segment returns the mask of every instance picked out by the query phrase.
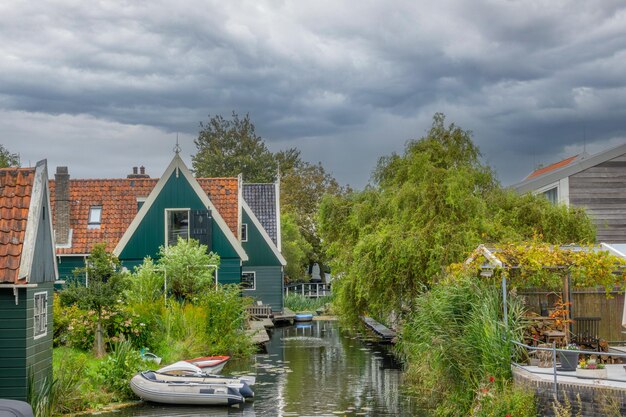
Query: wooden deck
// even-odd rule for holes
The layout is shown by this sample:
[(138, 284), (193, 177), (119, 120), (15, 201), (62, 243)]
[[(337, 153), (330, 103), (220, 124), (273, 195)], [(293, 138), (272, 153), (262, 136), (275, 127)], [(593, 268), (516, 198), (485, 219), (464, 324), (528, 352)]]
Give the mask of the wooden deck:
[(282, 313), (275, 313), (273, 318), (275, 323), (276, 322), (293, 321), (295, 318), (295, 313), (291, 310), (285, 307)]
[(369, 328), (378, 336), (385, 341), (393, 342), (396, 337), (396, 332), (388, 328), (382, 324), (369, 317), (362, 316), (361, 318), (365, 325)]

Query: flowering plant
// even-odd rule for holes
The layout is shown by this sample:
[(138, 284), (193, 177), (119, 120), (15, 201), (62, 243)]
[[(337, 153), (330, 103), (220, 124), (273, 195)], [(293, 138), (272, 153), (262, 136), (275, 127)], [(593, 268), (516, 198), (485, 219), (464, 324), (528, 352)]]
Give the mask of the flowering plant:
[(567, 350), (579, 350), (579, 346), (577, 344), (573, 343), (569, 343), (562, 349)]
[(605, 365), (601, 363), (597, 363), (595, 359), (584, 360), (584, 359), (579, 362), (579, 368), (582, 369), (604, 369)]

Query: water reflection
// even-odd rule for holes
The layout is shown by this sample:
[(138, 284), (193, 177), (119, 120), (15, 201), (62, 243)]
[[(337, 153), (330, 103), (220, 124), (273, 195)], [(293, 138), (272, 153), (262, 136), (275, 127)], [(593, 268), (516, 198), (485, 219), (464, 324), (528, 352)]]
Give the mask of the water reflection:
[(256, 356), (253, 360), (228, 363), (224, 374), (248, 373), (257, 375), (257, 382), (254, 388), (256, 396), (255, 402), (240, 408), (170, 407), (147, 405), (110, 414), (118, 417), (131, 416), (289, 416), (313, 415), (411, 416), (421, 415), (411, 400), (401, 394), (401, 369), (384, 346), (369, 344), (343, 334), (335, 322), (325, 321), (316, 321), (311, 323), (274, 329), (268, 347), (268, 354)]

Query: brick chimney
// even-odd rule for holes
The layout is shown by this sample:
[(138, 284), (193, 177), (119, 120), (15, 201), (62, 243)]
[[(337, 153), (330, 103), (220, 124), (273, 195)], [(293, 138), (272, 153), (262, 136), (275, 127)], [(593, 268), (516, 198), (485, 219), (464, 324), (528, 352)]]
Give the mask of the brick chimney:
[(69, 243), (70, 219), (70, 202), (69, 177), (68, 168), (65, 166), (58, 166), (55, 175), (55, 224), (54, 224), (56, 243), (58, 245), (63, 245)]
[(133, 170), (132, 174), (127, 174), (127, 178), (131, 179), (144, 178), (151, 178), (145, 172), (145, 168), (146, 167), (143, 166), (139, 167), (133, 167), (132, 172)]

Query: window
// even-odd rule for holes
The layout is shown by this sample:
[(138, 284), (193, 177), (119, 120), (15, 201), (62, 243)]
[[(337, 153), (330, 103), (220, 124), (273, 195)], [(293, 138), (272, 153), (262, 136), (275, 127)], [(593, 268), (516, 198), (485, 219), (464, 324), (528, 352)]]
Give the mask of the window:
[(40, 292), (34, 294), (34, 339), (37, 339), (46, 335), (47, 333), (47, 323), (48, 319), (47, 310), (47, 292)]
[(88, 221), (88, 228), (100, 228), (101, 223), (102, 207), (103, 206), (92, 206), (90, 209)]
[(256, 273), (254, 272), (243, 272), (241, 278), (241, 285), (242, 289), (247, 290), (255, 290), (256, 288)]
[(241, 227), (241, 241), (243, 242), (247, 242), (248, 240), (248, 225), (244, 223), (243, 223)]
[(145, 197), (137, 197), (137, 212), (139, 212), (139, 211), (143, 205), (145, 203), (146, 199)]
[(189, 238), (189, 212), (188, 208), (183, 210), (166, 210), (166, 245), (175, 245), (177, 242), (179, 237), (186, 240)]
[(556, 187), (542, 193), (544, 197), (550, 201), (551, 203), (556, 205), (558, 202), (558, 188)]

